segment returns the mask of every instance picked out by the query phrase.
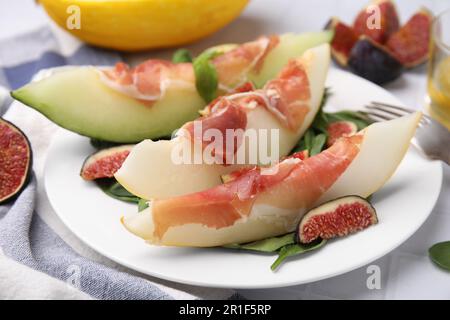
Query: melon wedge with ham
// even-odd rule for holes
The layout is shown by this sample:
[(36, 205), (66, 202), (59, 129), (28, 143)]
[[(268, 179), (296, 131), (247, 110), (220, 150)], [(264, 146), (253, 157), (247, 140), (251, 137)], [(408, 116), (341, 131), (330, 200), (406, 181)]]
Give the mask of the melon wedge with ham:
[[(13, 97), (41, 113), (55, 123), (62, 127), (82, 135), (96, 139), (120, 143), (133, 143), (148, 139), (153, 139), (170, 136), (174, 130), (197, 117), (199, 112), (206, 104), (196, 90), (196, 77), (191, 63), (182, 63), (176, 64), (166, 60), (150, 59), (134, 67), (119, 62), (115, 67), (101, 67), (86, 66), (65, 68), (61, 70), (53, 70), (40, 80), (28, 84), (12, 92)], [(229, 50), (211, 61), (217, 70), (219, 82), (218, 94), (225, 93), (246, 81), (253, 81), (257, 86), (261, 86), (274, 77), (289, 59), (300, 56), (306, 49), (331, 41), (332, 33), (325, 31), (320, 33), (293, 34), (265, 36), (246, 43), (234, 46), (228, 46)]]
[[(422, 114), (418, 112), (395, 120), (373, 124), (353, 136), (340, 138), (331, 147), (316, 155), (302, 160), (296, 157), (290, 157), (271, 168), (256, 167), (223, 184), (204, 191), (172, 198), (149, 201), (149, 207), (140, 213), (121, 218), (122, 222), (129, 231), (152, 244), (174, 246), (209, 247), (224, 245), (232, 243), (243, 243), (280, 235), (293, 231), (304, 214), (310, 209), (331, 199), (351, 194), (366, 197), (380, 189), (393, 174), (405, 155)], [(384, 155), (381, 159), (378, 154)]]
[[(319, 108), (323, 94), (326, 77), (330, 61), (330, 49), (327, 43), (308, 50), (299, 58), (290, 60), (274, 79), (268, 82), (263, 88), (227, 95), (215, 100), (202, 111), (204, 116), (195, 121), (185, 124), (174, 139), (167, 141), (145, 140), (134, 147), (120, 169), (116, 172), (115, 177), (127, 190), (144, 199), (166, 198), (208, 189), (221, 183), (221, 176), (249, 164), (269, 165), (290, 152), (313, 120)], [(234, 149), (226, 148), (215, 152), (216, 156), (232, 158), (233, 154), (238, 156), (231, 160), (239, 160), (238, 155), (243, 155), (240, 161), (216, 161), (212, 163), (204, 160), (202, 148), (193, 149), (194, 157), (198, 154), (202, 161), (195, 163), (174, 161), (173, 156), (179, 150), (188, 150), (193, 144), (192, 139), (195, 135), (195, 127), (199, 123), (203, 129), (216, 129), (225, 136), (227, 130), (242, 130), (249, 137), (254, 136), (253, 140), (237, 141)], [(279, 135), (272, 140), (264, 141), (263, 129), (269, 137), (273, 131)]]

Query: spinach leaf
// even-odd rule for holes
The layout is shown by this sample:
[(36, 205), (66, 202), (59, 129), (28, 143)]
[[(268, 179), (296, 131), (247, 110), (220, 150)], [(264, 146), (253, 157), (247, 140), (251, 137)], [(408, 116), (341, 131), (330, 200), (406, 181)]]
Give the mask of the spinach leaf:
[(361, 130), (368, 126), (371, 122), (364, 114), (365, 113), (355, 111), (345, 110), (337, 112), (325, 112), (323, 108), (331, 94), (330, 88), (326, 88), (323, 95), (320, 107), (310, 127), (299, 141), (296, 146), (291, 152), (291, 154), (299, 151), (308, 150), (309, 156), (313, 156), (323, 151), (326, 147), (326, 143), (328, 136), (327, 128), (332, 122), (341, 121), (350, 121), (356, 124), (359, 130)]
[(302, 244), (298, 243), (292, 244), (287, 245), (281, 248), (279, 252), (279, 256), (271, 266), (271, 269), (274, 271), (289, 257), (302, 254), (311, 251), (316, 250), (323, 246), (327, 241), (322, 239), (318, 239), (318, 240), (313, 242), (309, 244)]
[(311, 126), (311, 128), (312, 128), (322, 133), (327, 134), (327, 127), (329, 123), (329, 120), (327, 114), (321, 110), (319, 110), (315, 117)]
[(305, 133), (303, 137), (299, 142), (297, 146), (291, 153), (292, 153), (304, 150), (308, 150), (309, 154), (309, 156), (312, 156), (317, 154), (321, 152), (324, 148), (327, 138), (327, 134), (323, 133), (316, 134), (314, 130), (312, 129), (308, 129)]
[(313, 146), (314, 140), (315, 135), (314, 130), (310, 129), (308, 130), (307, 130), (304, 136), (304, 148), (308, 150), (308, 151), (311, 150), (312, 146)]
[(193, 66), (196, 79), (196, 87), (199, 94), (205, 101), (207, 104), (217, 97), (218, 80), (218, 75), (214, 65), (209, 61), (222, 53), (215, 51), (206, 51), (193, 60)]
[(189, 50), (185, 49), (179, 49), (173, 54), (172, 61), (174, 63), (179, 63), (192, 62), (193, 60), (192, 56)]
[(319, 107), (321, 111), (322, 111), (325, 105), (328, 101), (329, 98), (332, 94), (331, 88), (330, 87), (326, 87), (323, 94), (321, 102), (320, 107)]
[[(291, 154), (299, 151), (308, 150), (311, 156), (311, 150), (315, 144), (316, 146), (314, 149), (315, 153), (318, 150), (322, 140), (324, 139), (323, 136), (319, 137), (315, 142), (315, 136), (321, 133), (325, 135), (325, 143), (327, 136), (327, 128), (329, 121), (326, 113), (322, 110), (331, 93), (330, 89), (326, 88), (323, 95), (322, 99), (321, 104), (317, 113), (309, 129), (305, 132), (303, 136), (298, 142), (296, 146), (291, 152)], [(323, 150), (323, 144), (322, 146), (319, 152)]]
[(246, 250), (256, 251), (263, 252), (275, 252), (281, 248), (287, 245), (295, 243), (295, 237), (294, 233), (290, 233), (283, 236), (278, 237), (274, 237), (249, 243), (243, 244), (232, 244), (224, 246), (226, 248)]
[(326, 113), (323, 110), (323, 108), (331, 95), (332, 95), (331, 90), (331, 89), (327, 87), (324, 92), (319, 109), (315, 117), (311, 126), (311, 128), (312, 128), (326, 134), (328, 130), (326, 130), (329, 123), (329, 120)]
[(147, 204), (147, 200), (143, 199), (139, 199), (138, 204), (138, 212), (140, 212), (149, 207), (148, 202)]
[(447, 242), (442, 242), (435, 244), (431, 247), (429, 249), (429, 255), (431, 259), (434, 263), (440, 267), (449, 271), (450, 271), (450, 241), (445, 241)]
[(103, 149), (109, 148), (121, 145), (120, 143), (111, 142), (93, 138), (90, 139), (90, 144), (95, 148), (100, 150)]
[(310, 157), (311, 156), (313, 156), (319, 153), (323, 150), (327, 139), (327, 135), (323, 133), (317, 134), (314, 138), (310, 149), (308, 149)]
[(371, 124), (371, 122), (363, 113), (355, 111), (348, 110), (344, 110), (342, 111), (331, 113), (327, 113), (327, 117), (328, 117), (330, 122), (341, 121), (349, 121), (355, 123), (358, 128), (358, 130), (361, 130)]
[(134, 195), (129, 192), (113, 178), (109, 178), (104, 179), (100, 179), (96, 180), (96, 182), (104, 193), (116, 199), (127, 202), (135, 203), (139, 203), (140, 199), (140, 198)]

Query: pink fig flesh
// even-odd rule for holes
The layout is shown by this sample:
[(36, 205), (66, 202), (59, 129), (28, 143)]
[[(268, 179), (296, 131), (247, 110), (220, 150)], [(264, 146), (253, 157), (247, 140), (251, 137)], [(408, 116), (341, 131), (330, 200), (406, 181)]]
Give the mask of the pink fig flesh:
[(367, 228), (372, 225), (377, 223), (378, 219), (374, 207), (365, 199), (358, 196), (346, 196), (325, 203), (309, 211), (300, 222), (297, 231), (297, 240), (302, 243), (309, 243), (319, 238), (324, 239), (329, 239), (337, 237), (342, 237), (347, 235)]

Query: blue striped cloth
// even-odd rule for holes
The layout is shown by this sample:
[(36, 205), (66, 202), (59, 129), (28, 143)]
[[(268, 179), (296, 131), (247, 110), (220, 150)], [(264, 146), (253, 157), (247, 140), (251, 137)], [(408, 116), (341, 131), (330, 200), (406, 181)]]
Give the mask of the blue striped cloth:
[[(29, 267), (64, 281), (68, 281), (68, 270), (73, 266), (77, 266), (81, 270), (75, 286), (95, 299), (173, 299), (174, 297), (163, 289), (146, 279), (113, 269), (92, 261), (78, 254), (67, 244), (35, 213), (36, 203), (36, 179), (34, 175), (28, 186), (14, 202), (9, 204), (0, 206), (0, 247), (5, 255)], [(63, 55), (58, 42), (51, 30), (46, 27), (7, 41), (0, 42), (0, 85), (9, 89), (15, 89), (27, 83), (35, 73), (42, 69), (65, 65), (111, 65), (120, 60), (120, 56), (114, 52), (82, 45), (68, 56)], [(2, 103), (0, 98), (0, 116), (4, 113), (12, 100), (8, 99)], [(241, 298), (230, 290), (229, 296), (224, 298)], [(184, 290), (189, 291), (189, 287), (185, 285)]]

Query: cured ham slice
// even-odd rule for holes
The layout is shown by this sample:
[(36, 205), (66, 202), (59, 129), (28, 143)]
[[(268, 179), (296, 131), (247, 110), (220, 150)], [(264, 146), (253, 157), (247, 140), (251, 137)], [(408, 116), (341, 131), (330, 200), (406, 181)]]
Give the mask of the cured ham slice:
[(302, 161), (297, 158), (288, 158), (270, 169), (253, 168), (230, 182), (202, 192), (164, 200), (155, 200), (152, 204), (152, 211), (155, 224), (155, 235), (159, 238), (163, 237), (168, 228), (191, 223), (195, 223), (218, 229), (231, 226), (238, 220), (249, 216), (253, 206), (257, 204), (264, 204), (292, 209), (303, 208), (310, 206), (319, 198), (323, 191), (329, 188), (357, 154), (359, 145), (362, 140), (362, 136), (354, 136), (352, 141), (344, 141), (317, 156)]
[(247, 75), (253, 70), (256, 74), (260, 70), (268, 53), (277, 46), (280, 41), (279, 37), (275, 35), (271, 36), (264, 36), (254, 41), (242, 44), (234, 49), (227, 52), (220, 56), (217, 57), (212, 61), (217, 70), (219, 81), (219, 88), (226, 92), (230, 92), (236, 87), (241, 85), (248, 80)]
[[(214, 138), (207, 135), (210, 130), (216, 130), (215, 132), (222, 137), (226, 137), (227, 131), (232, 130), (244, 130), (247, 125), (247, 116), (244, 109), (237, 103), (233, 101), (225, 99), (221, 99), (214, 104), (214, 111), (205, 116), (200, 120), (193, 121), (182, 127), (193, 142), (197, 141), (201, 144), (202, 149), (207, 148), (209, 144), (214, 142)], [(211, 153), (211, 157), (214, 157), (218, 163), (229, 164), (233, 164), (230, 159), (232, 159), (242, 141), (234, 134), (231, 141), (222, 138), (218, 143), (220, 148), (214, 148)], [(200, 130), (195, 130), (197, 125)]]
[[(308, 50), (299, 58), (291, 60), (282, 70), (277, 78), (270, 81), (261, 89), (248, 91), (249, 87), (245, 84), (238, 92), (218, 98), (202, 111), (203, 116), (197, 120), (184, 125), (176, 137), (169, 142), (147, 140), (135, 146), (121, 168), (115, 175), (116, 179), (131, 192), (144, 199), (165, 198), (204, 190), (221, 184), (220, 175), (236, 170), (239, 166), (251, 164), (270, 164), (266, 159), (278, 159), (289, 153), (312, 122), (317, 112), (323, 95), (326, 76), (330, 60), (330, 51), (328, 43)], [(216, 129), (221, 133), (231, 129), (236, 130), (240, 129), (249, 134), (253, 132), (257, 134), (253, 142), (254, 150), (251, 143), (244, 143), (237, 137), (231, 147), (226, 144), (224, 148), (214, 151), (219, 158), (228, 160), (227, 156), (243, 154), (244, 161), (238, 163), (225, 161), (219, 164), (201, 163), (192, 164), (174, 163), (172, 156), (175, 148), (180, 149), (198, 141), (201, 146), (200, 154), (210, 141), (203, 134), (206, 129)], [(275, 130), (278, 134), (277, 144), (269, 143), (258, 135), (264, 131)], [(196, 123), (201, 129), (198, 134), (194, 131)], [(262, 150), (266, 151), (267, 157), (261, 157)], [(225, 168), (220, 164), (227, 164)]]
[[(291, 60), (276, 79), (269, 81), (263, 89), (236, 93), (216, 99), (202, 111), (203, 117), (184, 125), (183, 128), (190, 138), (197, 141), (203, 146), (207, 146), (212, 141), (207, 135), (208, 130), (214, 129), (224, 138), (229, 130), (235, 131), (253, 128), (247, 128), (247, 113), (257, 108), (264, 108), (280, 121), (280, 127), (284, 126), (296, 133), (304, 122), (306, 116), (310, 110), (309, 104), (311, 96), (309, 83), (303, 59)], [(216, 151), (214, 155), (218, 157), (221, 163), (228, 165), (235, 164), (232, 160), (242, 142), (243, 134), (239, 137), (235, 135), (232, 141), (221, 140), (221, 149)], [(237, 89), (242, 91), (247, 89), (245, 85)], [(195, 130), (196, 126), (201, 129)]]
[(191, 63), (183, 63), (175, 64), (169, 61), (152, 59), (132, 68), (122, 62), (117, 63), (115, 67), (111, 69), (100, 70), (103, 82), (112, 88), (128, 96), (144, 102), (150, 103), (160, 100), (164, 95), (169, 86), (188, 87), (195, 87), (195, 77)]
[[(122, 222), (129, 231), (151, 243), (163, 245), (205, 247), (247, 242), (284, 234), (293, 230), (306, 211), (330, 198), (339, 197), (351, 194), (366, 197), (381, 188), (394, 172), (404, 156), (422, 114), (417, 113), (387, 122), (373, 124), (355, 135), (341, 138), (328, 149), (317, 155), (302, 160), (297, 157), (291, 157), (270, 168), (255, 168), (247, 170), (230, 181), (209, 190), (167, 199), (149, 201), (150, 206), (141, 213), (122, 218)], [(381, 159), (378, 152), (381, 145), (385, 156)], [(365, 178), (361, 179), (361, 171)]]
[[(122, 62), (117, 63), (114, 67), (99, 71), (101, 72), (103, 82), (112, 88), (128, 96), (150, 104), (161, 99), (164, 95), (168, 87), (172, 86), (183, 87), (190, 87), (195, 86), (195, 74), (191, 63), (180, 63), (176, 64), (165, 60), (152, 59), (144, 62), (133, 68)], [(216, 68), (218, 74), (219, 88), (226, 92), (231, 92), (248, 81), (247, 76), (249, 72), (257, 73), (263, 64), (266, 56), (279, 42), (279, 36), (264, 36), (254, 41), (242, 44), (231, 50), (215, 58), (212, 62)]]
[(299, 66), (295, 60), (291, 60), (286, 68), (282, 70), (278, 78), (268, 83), (265, 87), (265, 91), (269, 99), (267, 106), (271, 112), (278, 116), (283, 123), (292, 130), (297, 130), (299, 126), (303, 123), (305, 117), (309, 109), (308, 103), (311, 97), (309, 81), (308, 77), (304, 69)]

